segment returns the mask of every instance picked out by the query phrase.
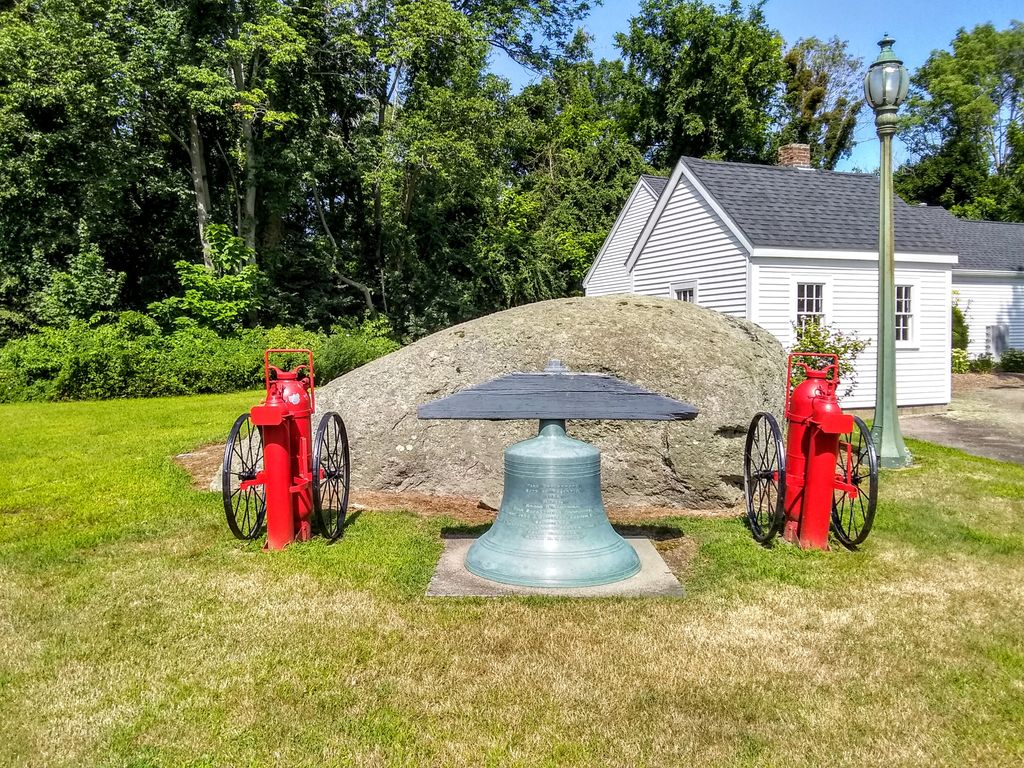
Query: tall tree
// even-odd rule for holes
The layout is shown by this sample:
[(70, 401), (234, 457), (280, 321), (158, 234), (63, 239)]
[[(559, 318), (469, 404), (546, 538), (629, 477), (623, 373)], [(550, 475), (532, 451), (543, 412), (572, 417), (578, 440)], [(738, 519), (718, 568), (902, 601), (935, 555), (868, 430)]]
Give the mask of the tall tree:
[[(523, 63), (542, 67), (564, 44), (572, 25), (589, 7), (585, 2), (552, 3), (547, 0), (481, 0), (460, 3), (447, 0), (376, 0), (350, 6), (352, 49), (361, 52), (355, 64), (358, 95), (351, 111), (327, 119), (327, 143), (334, 157), (314, 152), (308, 188), (322, 242), (334, 253), (346, 252), (365, 298), (371, 285), (373, 306), (389, 312), (400, 328), (416, 335), (480, 313), (494, 304), (483, 287), (489, 279), (472, 246), (507, 180), (508, 152), (502, 150), (510, 135), (507, 83), (486, 73), (488, 49), (496, 45)], [(348, 224), (360, 234), (355, 248), (347, 248), (338, 236)], [(339, 163), (344, 167), (339, 177), (359, 182), (342, 188), (334, 181)]]
[(502, 193), (478, 241), (494, 290), (505, 306), (578, 293), (585, 274), (639, 174), (648, 170), (640, 152), (631, 142), (617, 116), (622, 69), (618, 62), (593, 62), (587, 37), (580, 31), (564, 55), (540, 82), (527, 87), (512, 102), (518, 116), (513, 147), (516, 178)]
[(276, 129), (296, 115), (276, 108), (280, 70), (303, 54), (304, 42), (292, 27), (290, 5), (272, 0), (222, 3), (209, 0), (170, 5), (152, 0), (119, 0), (105, 25), (122, 58), (122, 74), (134, 86), (140, 130), (157, 129), (173, 139), (187, 157), (195, 202), (197, 233), (205, 263), (212, 269), (207, 225), (212, 221), (214, 202), (209, 162), (215, 150), (223, 161), (232, 192), (236, 231), (255, 258), (257, 247), (257, 204), (260, 182), (260, 131)]
[(53, 270), (63, 271), (82, 246), (79, 231), (88, 231), (101, 261), (112, 269), (129, 273), (121, 296), (129, 305), (142, 306), (163, 291), (189, 221), (182, 217), (176, 179), (168, 176), (169, 157), (162, 143), (147, 132), (139, 133), (130, 116), (134, 100), (121, 74), (116, 48), (101, 30), (111, 12), (107, 4), (90, 0), (30, 2), (23, 0), (0, 12), (0, 337), (23, 330), (37, 319), (33, 309)]
[(982, 24), (969, 31), (961, 29), (952, 42), (952, 51), (936, 50), (914, 75), (901, 135), (915, 159), (897, 171), (896, 180), (898, 192), (916, 201), (943, 205), (962, 216), (1021, 221), (1024, 193), (1017, 170), (1020, 166), (1021, 132), (1024, 127), (1024, 24), (1014, 21), (1006, 30), (996, 30), (992, 24)]
[(668, 167), (681, 155), (738, 160), (771, 161), (771, 106), (782, 77), (781, 36), (768, 27), (759, 1), (745, 10), (739, 0), (732, 0), (722, 9), (701, 0), (644, 0), (637, 16), (631, 19), (629, 32), (615, 38), (624, 56), (628, 76), (623, 117), (633, 138), (655, 166)]
[(831, 171), (841, 159), (851, 154), (857, 118), (863, 104), (862, 93), (863, 59), (848, 55), (846, 42), (835, 36), (827, 42), (813, 37), (797, 41), (784, 55), (785, 79), (782, 100), (782, 125), (779, 136), (779, 144), (804, 143), (810, 146), (812, 166)]

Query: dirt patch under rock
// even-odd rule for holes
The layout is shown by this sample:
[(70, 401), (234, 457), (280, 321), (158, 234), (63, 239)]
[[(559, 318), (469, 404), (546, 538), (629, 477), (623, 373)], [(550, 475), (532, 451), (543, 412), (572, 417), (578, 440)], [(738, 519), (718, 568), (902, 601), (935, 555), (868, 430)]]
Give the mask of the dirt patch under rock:
[[(436, 495), (413, 492), (376, 491), (352, 488), (349, 508), (380, 511), (401, 510), (408, 511), (424, 517), (449, 517), (468, 524), (487, 524), (495, 519), (495, 510), (482, 505), (479, 500), (465, 497)], [(606, 508), (612, 522), (626, 525), (679, 516), (729, 518), (744, 514), (742, 505), (714, 510), (693, 510), (679, 507), (610, 505)], [(192, 477), (192, 487), (198, 490), (210, 490), (210, 479), (218, 472), (223, 458), (224, 444), (203, 445), (190, 452), (174, 456), (173, 460)], [(646, 530), (638, 534), (652, 538), (651, 532)]]
[(190, 452), (175, 455), (172, 459), (190, 475), (193, 489), (209, 491), (211, 480), (220, 469), (224, 458), (225, 444), (209, 444), (198, 447)]

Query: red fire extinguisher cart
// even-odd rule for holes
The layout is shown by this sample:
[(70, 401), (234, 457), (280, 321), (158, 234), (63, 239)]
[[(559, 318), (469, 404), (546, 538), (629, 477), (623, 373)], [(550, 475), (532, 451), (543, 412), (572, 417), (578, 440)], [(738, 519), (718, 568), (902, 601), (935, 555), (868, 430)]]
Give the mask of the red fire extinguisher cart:
[[(767, 544), (781, 531), (785, 539), (806, 548), (828, 549), (829, 529), (844, 546), (853, 549), (865, 540), (873, 523), (877, 498), (878, 460), (870, 432), (861, 418), (842, 413), (836, 394), (839, 383), (838, 356), (815, 353), (796, 353), (789, 355), (785, 409), (788, 436), (784, 447), (781, 429), (772, 414), (762, 412), (755, 415), (748, 430), (744, 454), (744, 478), (747, 518), (756, 541)], [(794, 384), (794, 370), (804, 373), (801, 381)]]
[[(349, 484), (349, 447), (344, 423), (337, 413), (331, 412), (322, 415), (314, 437), (312, 433), (312, 417), (315, 407), (315, 389), (312, 352), (305, 349), (271, 349), (266, 351), (264, 360), (266, 395), (262, 402), (237, 418), (225, 447), (222, 481), (224, 506), (229, 528), (238, 539), (254, 539), (260, 536), (265, 522), (268, 549), (281, 549), (294, 540), (307, 541), (311, 536), (314, 516), (322, 534), (332, 540), (341, 535), (348, 504)], [(304, 355), (307, 360), (288, 371), (269, 364), (272, 355), (297, 355)]]

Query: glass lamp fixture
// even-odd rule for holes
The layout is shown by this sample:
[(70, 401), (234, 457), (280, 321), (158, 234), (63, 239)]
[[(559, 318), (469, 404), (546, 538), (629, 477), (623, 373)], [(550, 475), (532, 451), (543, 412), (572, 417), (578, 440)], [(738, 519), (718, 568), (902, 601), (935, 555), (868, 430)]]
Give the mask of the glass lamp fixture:
[(906, 98), (909, 88), (909, 76), (901, 60), (897, 58), (892, 49), (895, 40), (886, 34), (878, 44), (881, 50), (876, 60), (870, 66), (865, 76), (864, 83), (865, 100), (876, 113), (881, 110), (894, 112)]

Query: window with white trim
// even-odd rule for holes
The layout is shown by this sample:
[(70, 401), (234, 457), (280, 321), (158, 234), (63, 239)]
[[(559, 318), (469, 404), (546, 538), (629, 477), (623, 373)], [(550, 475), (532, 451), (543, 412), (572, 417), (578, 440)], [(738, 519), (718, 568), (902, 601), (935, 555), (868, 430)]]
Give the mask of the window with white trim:
[(824, 323), (824, 283), (797, 283), (797, 296), (796, 321), (798, 326), (802, 326), (809, 322), (818, 323)]
[(690, 282), (673, 283), (670, 287), (670, 297), (676, 300), (691, 303), (696, 303), (696, 295), (697, 281), (688, 281)]
[(913, 338), (913, 306), (912, 285), (896, 285), (895, 290), (895, 341), (910, 342)]

